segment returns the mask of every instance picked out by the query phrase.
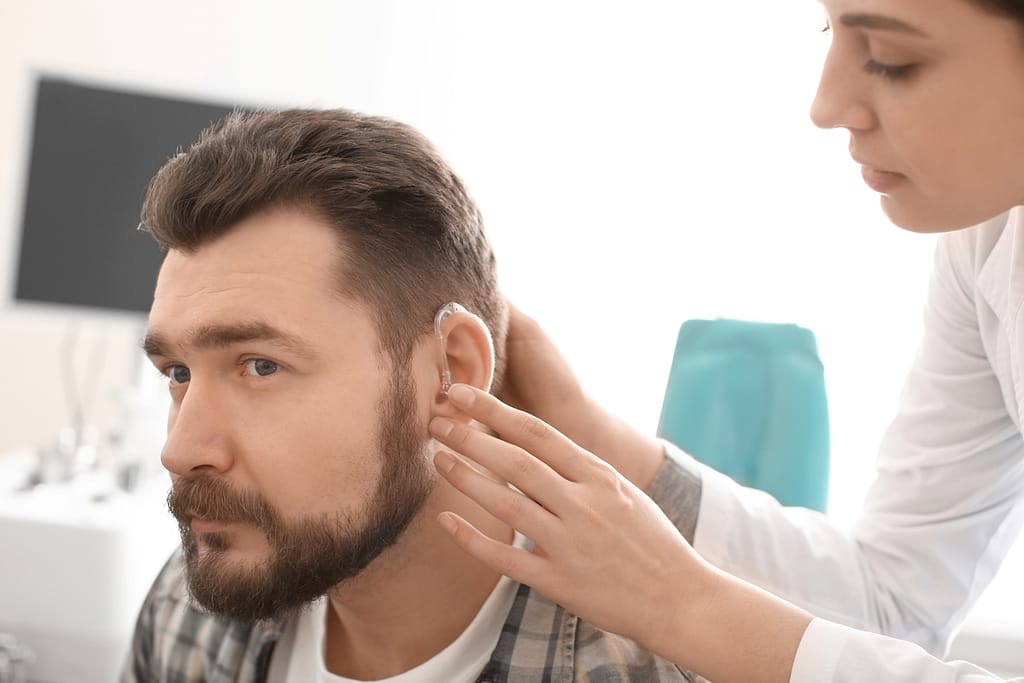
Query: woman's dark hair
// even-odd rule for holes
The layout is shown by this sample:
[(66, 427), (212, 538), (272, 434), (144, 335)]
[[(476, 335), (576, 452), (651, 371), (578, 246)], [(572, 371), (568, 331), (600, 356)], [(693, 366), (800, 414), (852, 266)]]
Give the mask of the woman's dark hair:
[(1024, 0), (975, 0), (980, 6), (992, 12), (1013, 18), (1024, 23)]

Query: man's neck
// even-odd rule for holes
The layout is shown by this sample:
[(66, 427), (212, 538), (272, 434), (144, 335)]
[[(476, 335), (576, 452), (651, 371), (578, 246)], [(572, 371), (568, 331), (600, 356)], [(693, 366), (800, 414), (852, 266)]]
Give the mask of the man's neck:
[(501, 577), (460, 550), (436, 522), (436, 515), (443, 510), (454, 511), (488, 535), (503, 542), (510, 542), (514, 533), (510, 528), (488, 514), (440, 479), (435, 489), (420, 512), (397, 544), (372, 563), (360, 576), (341, 585), (330, 593), (325, 640), (325, 660), (328, 670), (339, 675), (362, 680), (375, 680), (397, 675), (427, 661), (453, 642), (470, 624)]

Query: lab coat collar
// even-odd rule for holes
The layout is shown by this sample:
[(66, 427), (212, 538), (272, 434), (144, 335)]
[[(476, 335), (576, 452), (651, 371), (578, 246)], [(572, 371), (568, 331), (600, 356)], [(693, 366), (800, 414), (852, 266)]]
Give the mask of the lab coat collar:
[(1020, 314), (1024, 301), (1024, 206), (1018, 206), (993, 221), (1004, 221), (1004, 226), (996, 242), (978, 271), (977, 292), (991, 308), (999, 322), (997, 334), (1005, 340), (1016, 403), (1014, 414), (1018, 425), (1024, 424), (1024, 415), (1019, 414), (1024, 404), (1024, 374), (1022, 370), (1024, 347), (1024, 319)]
[(977, 283), (978, 292), (996, 314), (1006, 330), (1011, 330), (1008, 326), (1014, 320), (1024, 298), (1024, 269), (1024, 207), (1017, 207), (991, 221), (1005, 225), (999, 237), (978, 272)]

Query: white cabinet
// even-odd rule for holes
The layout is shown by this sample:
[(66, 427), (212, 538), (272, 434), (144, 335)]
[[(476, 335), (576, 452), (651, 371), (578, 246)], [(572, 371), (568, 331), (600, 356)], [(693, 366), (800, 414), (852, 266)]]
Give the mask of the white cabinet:
[(147, 482), (129, 495), (117, 488), (109, 475), (84, 476), (72, 482), (18, 490), (25, 478), (27, 454), (0, 455), (0, 633), (10, 633), (35, 653), (35, 661), (30, 670), (30, 681), (42, 683), (106, 683), (115, 680), (125, 657), (139, 606), (163, 563), (180, 541), (175, 521), (166, 509), (165, 498), (169, 483), (166, 475)]

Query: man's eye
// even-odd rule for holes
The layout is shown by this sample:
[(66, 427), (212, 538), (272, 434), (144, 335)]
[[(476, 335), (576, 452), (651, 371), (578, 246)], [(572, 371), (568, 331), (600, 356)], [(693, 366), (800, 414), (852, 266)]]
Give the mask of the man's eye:
[(165, 373), (169, 378), (172, 384), (183, 384), (190, 381), (190, 371), (187, 367), (180, 365), (169, 366)]
[(247, 374), (257, 376), (268, 376), (276, 373), (279, 369), (279, 365), (272, 361), (265, 359), (254, 359), (246, 361), (245, 365)]

